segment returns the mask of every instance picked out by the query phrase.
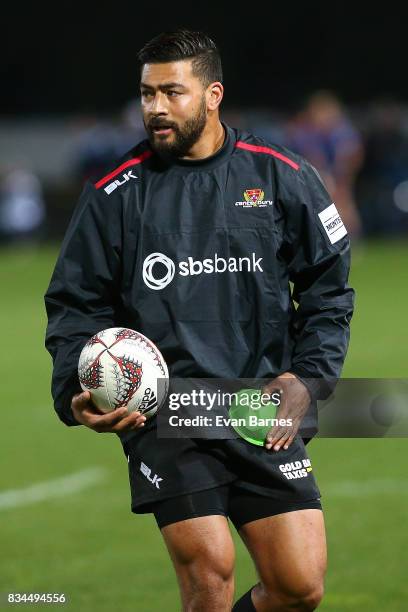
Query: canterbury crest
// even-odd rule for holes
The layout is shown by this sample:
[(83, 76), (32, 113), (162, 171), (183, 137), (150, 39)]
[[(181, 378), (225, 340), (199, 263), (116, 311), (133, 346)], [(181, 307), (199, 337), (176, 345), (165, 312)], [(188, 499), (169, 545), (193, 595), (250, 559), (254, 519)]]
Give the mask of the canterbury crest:
[(273, 205), (273, 201), (269, 200), (264, 200), (265, 195), (263, 190), (259, 188), (253, 188), (251, 189), (246, 189), (243, 193), (244, 201), (239, 201), (235, 202), (235, 206), (240, 206), (244, 208), (265, 207)]
[(244, 197), (247, 202), (252, 202), (255, 207), (259, 202), (263, 200), (264, 196), (264, 191), (260, 189), (248, 189), (244, 191)]

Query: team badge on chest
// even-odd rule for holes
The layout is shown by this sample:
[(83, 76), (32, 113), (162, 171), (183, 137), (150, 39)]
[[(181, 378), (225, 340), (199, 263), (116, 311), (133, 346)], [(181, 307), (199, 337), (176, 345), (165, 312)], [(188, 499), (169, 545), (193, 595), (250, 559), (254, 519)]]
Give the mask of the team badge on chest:
[(244, 200), (235, 202), (235, 206), (246, 208), (261, 208), (273, 205), (273, 200), (264, 200), (265, 195), (263, 190), (259, 188), (253, 188), (251, 189), (247, 189), (243, 192)]

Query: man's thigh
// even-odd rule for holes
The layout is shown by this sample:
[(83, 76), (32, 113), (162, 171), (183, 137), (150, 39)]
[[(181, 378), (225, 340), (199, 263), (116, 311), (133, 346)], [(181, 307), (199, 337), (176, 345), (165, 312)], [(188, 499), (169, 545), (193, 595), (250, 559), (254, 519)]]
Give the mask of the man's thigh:
[(234, 550), (227, 518), (229, 491), (229, 486), (224, 486), (180, 496), (159, 502), (152, 507), (156, 520), (176, 567), (193, 563), (198, 563), (206, 564), (210, 556), (213, 561), (220, 556), (229, 559), (234, 558)]
[(175, 566), (185, 566), (194, 563), (203, 567), (209, 566), (214, 569), (219, 568), (221, 573), (223, 573), (222, 567), (228, 567), (228, 571), (233, 568), (234, 556), (234, 547), (228, 522), (225, 516), (218, 515), (211, 515), (187, 519), (165, 526), (161, 532)]
[(179, 585), (183, 610), (230, 612), (232, 605), (234, 590), (234, 561), (235, 553), (228, 522), (225, 516), (219, 515), (210, 515), (188, 519), (167, 525), (161, 531), (175, 569)]
[(254, 561), (261, 581), (271, 592), (298, 593), (307, 592), (322, 584), (326, 568), (327, 559), (325, 530), (323, 512), (319, 509), (308, 508), (279, 514), (250, 522), (241, 526), (239, 532)]
[(154, 505), (153, 510), (175, 568), (180, 587), (183, 609), (229, 611), (231, 609), (234, 586), (233, 574), (235, 553), (228, 522), (226, 517), (229, 492), (228, 487), (225, 486), (169, 499)]

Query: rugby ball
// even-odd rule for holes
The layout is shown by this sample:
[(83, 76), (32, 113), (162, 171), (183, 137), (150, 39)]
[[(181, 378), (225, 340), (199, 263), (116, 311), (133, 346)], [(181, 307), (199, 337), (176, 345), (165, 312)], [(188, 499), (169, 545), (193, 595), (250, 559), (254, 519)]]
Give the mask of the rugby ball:
[(81, 388), (90, 392), (92, 400), (99, 409), (106, 413), (121, 407), (126, 407), (129, 413), (139, 411), (148, 418), (152, 417), (163, 403), (167, 395), (169, 377), (166, 362), (156, 345), (141, 333), (128, 328), (116, 327), (103, 330), (91, 337), (85, 345), (79, 358), (78, 373)]

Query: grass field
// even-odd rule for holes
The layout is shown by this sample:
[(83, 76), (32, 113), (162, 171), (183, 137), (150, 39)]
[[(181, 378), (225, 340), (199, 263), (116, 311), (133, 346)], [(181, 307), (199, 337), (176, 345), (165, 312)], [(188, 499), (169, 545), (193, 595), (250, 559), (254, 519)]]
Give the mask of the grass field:
[[(45, 321), (43, 297), (56, 256), (56, 249), (50, 247), (38, 250), (0, 251), (2, 346), (1, 357), (1, 389), (2, 427), (0, 436), (2, 459), (0, 482), (0, 593), (4, 604), (6, 592), (66, 593), (69, 609), (90, 612), (121, 611), (152, 612), (161, 608), (171, 612), (179, 610), (178, 593), (174, 574), (159, 533), (151, 516), (136, 517), (131, 514), (126, 461), (116, 436), (98, 435), (84, 428), (65, 428), (54, 415), (49, 392), (51, 362), (43, 347)], [(407, 609), (408, 513), (407, 439), (317, 439), (308, 447), (323, 496), (328, 534), (329, 563), (323, 612), (370, 611), (402, 612)], [(408, 377), (406, 307), (408, 300), (407, 264), (408, 260), (408, 243), (375, 243), (355, 247), (351, 283), (357, 290), (356, 312), (352, 325), (352, 340), (343, 375), (353, 377)], [(4, 492), (62, 478), (95, 467), (87, 487), (80, 489), (75, 476), (71, 492), (61, 497), (29, 503), (23, 499), (18, 507), (6, 507)], [(244, 593), (255, 581), (254, 570), (245, 549), (234, 534), (237, 544), (237, 594)], [(41, 490), (35, 488), (31, 496), (41, 495)], [(36, 609), (50, 608), (38, 605)]]

